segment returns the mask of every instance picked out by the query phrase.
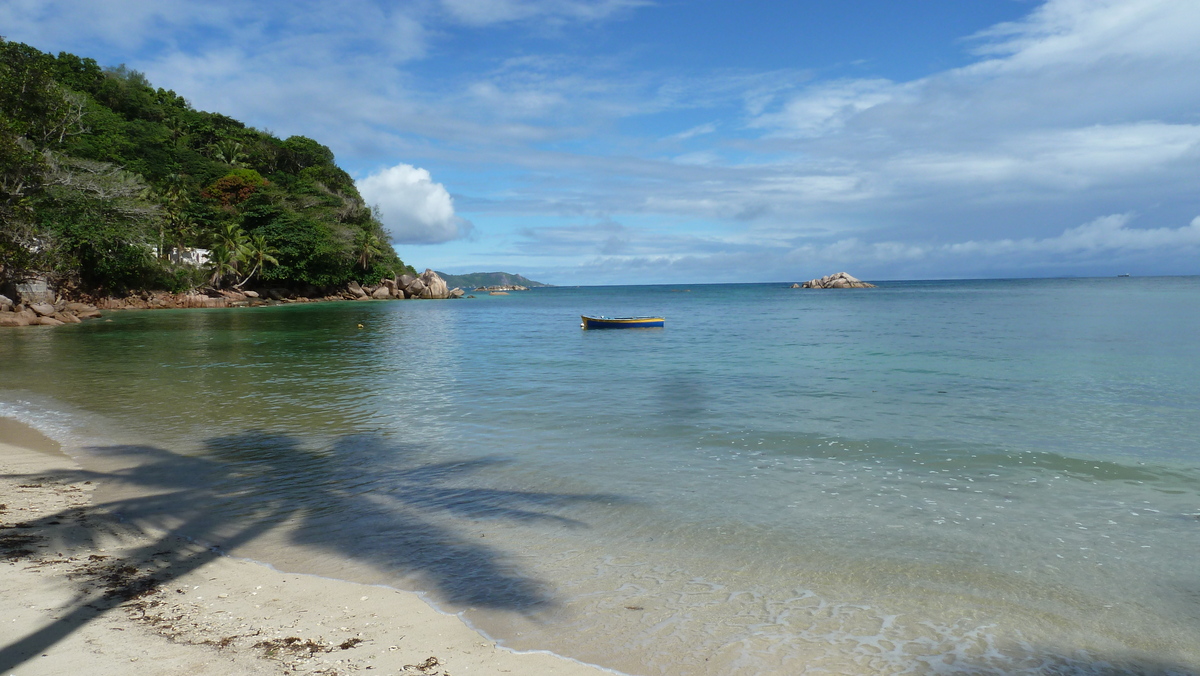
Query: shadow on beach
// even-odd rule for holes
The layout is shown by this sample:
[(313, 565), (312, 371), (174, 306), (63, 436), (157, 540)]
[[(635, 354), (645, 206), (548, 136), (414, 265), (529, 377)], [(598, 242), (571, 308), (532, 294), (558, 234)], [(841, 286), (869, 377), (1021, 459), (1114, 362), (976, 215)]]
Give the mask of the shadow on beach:
[[(0, 674), (17, 668), (112, 609), (135, 607), (144, 597), (224, 554), (271, 534), (305, 549), (408, 576), (449, 604), (534, 615), (556, 607), (552, 593), (507, 553), (473, 534), (471, 525), (481, 521), (587, 527), (570, 514), (581, 505), (628, 502), (620, 496), (505, 490), (487, 486), (487, 473), (506, 461), (495, 457), (429, 462), (426, 449), (392, 442), (375, 435), (344, 436), (322, 449), (307, 448), (294, 436), (254, 431), (208, 439), (202, 456), (182, 456), (152, 446), (111, 446), (88, 449), (102, 460), (123, 466), (114, 470), (45, 472), (18, 478), (31, 484), (100, 483), (117, 496), (6, 527), (0, 534), (0, 553), (15, 559), (32, 555), (35, 543), (48, 544), (48, 551), (98, 549), (112, 535), (162, 529), (167, 536), (143, 539), (144, 545), (116, 560), (82, 562), (79, 569), (90, 575), (94, 585), (79, 584), (79, 592), (53, 623), (0, 647)], [(917, 674), (1005, 674), (1197, 676), (1193, 668), (1137, 653), (1082, 654), (1068, 646), (1028, 645), (1013, 662), (996, 654), (977, 661), (968, 656), (941, 663), (935, 658), (913, 656)], [(207, 546), (180, 546), (179, 535)]]
[[(623, 500), (613, 495), (546, 493), (485, 487), (483, 473), (506, 461), (492, 457), (430, 463), (422, 449), (390, 442), (374, 435), (346, 436), (320, 451), (307, 448), (289, 435), (252, 431), (206, 440), (204, 456), (182, 456), (151, 446), (112, 446), (87, 449), (108, 461), (118, 461), (125, 468), (107, 472), (75, 471), (40, 473), (36, 479), (48, 483), (94, 482), (119, 496), (12, 526), (54, 548), (93, 548), (115, 530), (161, 529), (169, 533), (124, 558), (141, 566), (115, 576), (110, 565), (99, 588), (84, 588), (53, 624), (0, 648), (0, 672), (6, 672), (42, 652), (93, 619), (277, 529), (291, 543), (418, 580), (421, 587), (450, 604), (533, 615), (555, 606), (551, 593), (508, 554), (465, 532), (466, 521), (541, 522), (584, 528), (583, 522), (561, 514), (582, 503), (612, 504)], [(177, 535), (207, 546), (178, 547)], [(75, 528), (52, 527), (69, 520)]]

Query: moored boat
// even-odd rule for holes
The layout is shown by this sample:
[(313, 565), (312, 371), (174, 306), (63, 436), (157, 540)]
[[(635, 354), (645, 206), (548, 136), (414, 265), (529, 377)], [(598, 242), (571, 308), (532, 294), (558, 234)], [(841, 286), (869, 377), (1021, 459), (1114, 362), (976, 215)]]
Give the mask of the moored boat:
[(664, 317), (600, 317), (581, 316), (581, 328), (588, 329), (631, 328), (651, 328), (664, 326)]

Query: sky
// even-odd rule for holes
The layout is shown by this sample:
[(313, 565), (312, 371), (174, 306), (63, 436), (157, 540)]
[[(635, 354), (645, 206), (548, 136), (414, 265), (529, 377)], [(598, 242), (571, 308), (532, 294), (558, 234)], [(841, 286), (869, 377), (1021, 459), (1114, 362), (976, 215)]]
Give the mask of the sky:
[(66, 51), (144, 72), (154, 85), (175, 90), (200, 110), (218, 111), (280, 136), (305, 135), (327, 144), (383, 219), (403, 260), (454, 274), (503, 270), (555, 285), (800, 281), (844, 270), (869, 280), (1200, 274), (1200, 3), (1195, 0), (790, 0), (237, 0), (0, 0), (0, 35), (51, 52)]

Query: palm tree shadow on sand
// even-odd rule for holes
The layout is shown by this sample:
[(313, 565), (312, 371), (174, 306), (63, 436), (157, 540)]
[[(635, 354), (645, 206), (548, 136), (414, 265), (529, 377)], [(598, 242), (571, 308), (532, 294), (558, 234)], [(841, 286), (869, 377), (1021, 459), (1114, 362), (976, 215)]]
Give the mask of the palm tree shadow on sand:
[[(614, 495), (551, 493), (488, 488), (485, 474), (506, 461), (495, 456), (428, 463), (426, 450), (370, 435), (344, 436), (324, 450), (307, 449), (293, 436), (255, 431), (206, 440), (204, 455), (187, 457), (149, 446), (113, 446), (88, 449), (126, 467), (112, 472), (73, 471), (39, 476), (60, 483), (91, 481), (113, 490), (120, 496), (83, 509), (65, 511), (17, 526), (58, 547), (94, 547), (113, 527), (113, 521), (93, 517), (111, 513), (132, 529), (161, 529), (170, 533), (133, 553), (127, 560), (154, 561), (153, 567), (98, 589), (82, 590), (54, 623), (0, 649), (0, 672), (4, 672), (41, 653), (89, 621), (159, 585), (166, 584), (216, 558), (282, 527), (289, 542), (404, 575), (449, 604), (535, 615), (556, 605), (545, 584), (526, 573), (511, 555), (464, 532), (471, 521), (488, 520), (579, 528), (586, 524), (567, 515), (581, 504), (613, 504), (625, 501)], [(178, 548), (175, 536), (184, 536), (208, 547)], [(70, 519), (75, 528), (53, 527)]]

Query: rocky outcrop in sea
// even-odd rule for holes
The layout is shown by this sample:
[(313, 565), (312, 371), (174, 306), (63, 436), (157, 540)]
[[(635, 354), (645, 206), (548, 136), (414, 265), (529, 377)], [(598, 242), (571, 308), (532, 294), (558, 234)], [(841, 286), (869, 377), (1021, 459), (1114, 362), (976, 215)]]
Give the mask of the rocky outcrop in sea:
[(824, 289), (847, 288), (876, 288), (875, 285), (862, 281), (852, 276), (845, 272), (840, 272), (824, 277), (807, 281), (801, 284), (793, 284), (791, 288), (807, 288)]

